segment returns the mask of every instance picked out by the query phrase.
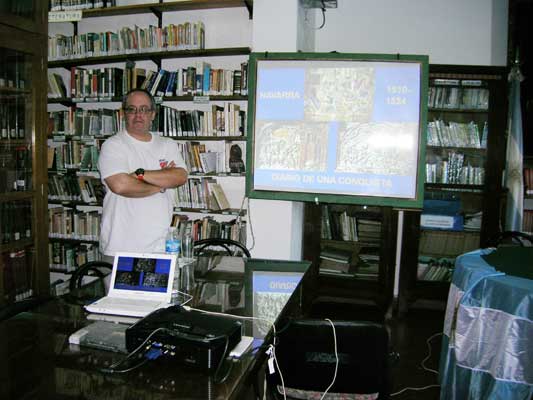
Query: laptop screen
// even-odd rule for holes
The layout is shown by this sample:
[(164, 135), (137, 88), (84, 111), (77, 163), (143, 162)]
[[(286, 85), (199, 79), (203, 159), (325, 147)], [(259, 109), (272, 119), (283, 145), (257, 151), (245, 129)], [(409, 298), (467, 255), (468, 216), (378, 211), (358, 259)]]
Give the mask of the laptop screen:
[(172, 260), (167, 258), (150, 258), (119, 255), (116, 264), (116, 274), (113, 287), (115, 289), (135, 291), (154, 292), (166, 292), (170, 277)]

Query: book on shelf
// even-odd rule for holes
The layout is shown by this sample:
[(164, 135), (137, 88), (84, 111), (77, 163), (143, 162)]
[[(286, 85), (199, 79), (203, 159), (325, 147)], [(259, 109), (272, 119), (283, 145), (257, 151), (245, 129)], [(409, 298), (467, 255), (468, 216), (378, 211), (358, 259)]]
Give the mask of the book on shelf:
[(360, 256), (360, 259), (356, 266), (355, 276), (358, 278), (367, 279), (376, 279), (379, 275), (379, 261), (368, 261), (370, 260), (364, 261)]
[(30, 259), (25, 250), (16, 250), (18, 251), (7, 252), (3, 254), (3, 271), (4, 277), (3, 281), (5, 298), (13, 302), (20, 301), (33, 295), (31, 279)]
[(208, 183), (210, 191), (213, 195), (215, 200), (218, 205), (218, 209), (223, 210), (230, 209), (231, 207), (229, 202), (221, 185), (215, 182), (210, 182)]
[(63, 78), (60, 74), (52, 72), (48, 72), (48, 98), (63, 98), (67, 97), (67, 90)]
[(481, 226), (483, 215), (483, 213), (484, 212), (481, 211), (477, 212), (465, 213), (464, 218), (464, 222), (463, 227), (465, 231), (479, 231), (481, 230)]
[(533, 210), (527, 209), (524, 210), (522, 226), (522, 231), (530, 235), (533, 235)]
[(199, 156), (203, 172), (207, 174), (212, 173), (217, 171), (217, 165), (218, 153), (209, 151), (205, 151), (200, 153), (199, 152)]
[(343, 249), (330, 246), (325, 246), (321, 251), (319, 257), (322, 259), (329, 260), (345, 264), (350, 264), (352, 259), (353, 250), (347, 249)]
[(419, 253), (423, 255), (438, 255), (442, 257), (454, 257), (472, 250), (478, 249), (480, 245), (480, 236), (479, 232), (442, 231), (434, 230), (422, 230), (420, 238)]
[(420, 256), (418, 261), (417, 276), (417, 280), (432, 281), (449, 281), (453, 273), (453, 266), (454, 260), (447, 258), (437, 258), (437, 259), (421, 256)]
[(533, 195), (533, 168), (529, 167), (527, 167), (523, 169), (523, 178), (525, 189), (525, 195), (529, 196)]
[(353, 269), (350, 263), (346, 263), (324, 258), (321, 257), (320, 262), (320, 268), (319, 266), (320, 273), (333, 274), (349, 274)]

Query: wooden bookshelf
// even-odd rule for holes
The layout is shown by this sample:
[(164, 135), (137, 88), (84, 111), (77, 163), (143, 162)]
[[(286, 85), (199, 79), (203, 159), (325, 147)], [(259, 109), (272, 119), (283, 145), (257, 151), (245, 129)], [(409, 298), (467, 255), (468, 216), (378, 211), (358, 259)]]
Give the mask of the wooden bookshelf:
[[(0, 57), (2, 61), (0, 68), (0, 107), (14, 107), (8, 112), (16, 112), (16, 129), (13, 120), (9, 121), (8, 136), (0, 138), (0, 155), (2, 159), (0, 201), (2, 227), (0, 246), (0, 308), (11, 307), (27, 299), (40, 299), (48, 296), (49, 290), (46, 202), (47, 191), (46, 164), (46, 139), (40, 127), (46, 126), (46, 72), (42, 67), (46, 62), (47, 42), (46, 1), (9, 2), (16, 10), (9, 11), (5, 6), (0, 14)], [(24, 148), (25, 155), (16, 152)]]
[[(112, 127), (112, 131), (116, 132), (115, 116), (112, 112), (116, 112), (122, 100), (122, 96), (102, 96), (106, 94), (118, 94), (110, 87), (107, 92), (92, 89), (88, 91), (82, 90), (74, 91), (80, 97), (70, 97), (69, 80), (79, 77), (74, 71), (78, 66), (87, 71), (92, 71), (91, 67), (84, 67), (98, 65), (99, 67), (111, 65), (113, 69), (120, 69), (125, 72), (129, 68), (141, 68), (147, 71), (158, 70), (173, 71), (197, 67), (195, 62), (200, 60), (213, 65), (213, 69), (236, 70), (243, 67), (251, 51), (250, 47), (243, 46), (242, 38), (236, 36), (231, 42), (214, 48), (176, 49), (176, 47), (155, 50), (151, 47), (145, 51), (141, 49), (140, 51), (129, 50), (116, 54), (103, 55), (62, 59), (49, 59), (48, 67), (54, 75), (61, 77), (56, 84), (52, 81), (53, 93), (62, 97), (48, 99), (49, 108), (50, 112), (57, 112), (57, 130), (62, 132), (76, 128), (73, 126), (63, 127), (66, 123), (62, 112), (94, 109), (95, 105), (105, 112), (96, 116), (103, 126), (104, 122)], [(186, 1), (154, 2), (142, 4), (85, 10), (82, 11), (82, 20), (72, 23), (61, 22), (55, 31), (66, 36), (74, 35), (86, 30), (87, 25), (94, 26), (99, 24), (98, 18), (103, 17), (101, 26), (95, 29), (104, 31), (116, 29), (107, 17), (149, 14), (155, 15), (157, 22), (154, 26), (162, 27), (164, 23), (176, 23), (180, 18), (167, 13), (185, 11), (187, 16), (194, 14), (200, 21), (205, 10), (212, 10), (215, 14), (217, 9), (230, 9), (230, 11), (222, 11), (222, 16), (238, 8), (243, 9), (234, 11), (238, 19), (244, 24), (249, 24), (248, 15), (251, 19), (252, 1), (244, 0), (184, 0)], [(171, 103), (191, 103), (170, 106), (174, 109), (191, 113), (196, 110), (211, 112), (211, 107), (218, 102), (245, 102), (247, 98), (246, 94), (224, 95), (179, 95), (183, 93), (191, 93), (192, 90), (183, 90), (171, 96), (155, 96), (156, 103), (167, 106)], [(236, 123), (227, 124), (228, 128), (218, 129), (218, 125), (212, 129), (224, 134), (220, 136), (178, 136), (168, 135), (172, 138), (180, 142), (179, 146), (187, 147), (184, 142), (200, 142), (205, 145), (206, 151), (213, 152), (226, 148), (227, 142), (235, 142), (242, 143), (246, 141), (246, 136), (228, 136), (227, 133), (233, 132), (237, 125)], [(174, 209), (176, 213), (196, 218), (200, 215), (211, 216), (217, 221), (228, 222), (231, 218), (241, 222), (241, 217), (246, 217), (246, 212), (235, 208), (218, 210), (183, 207)], [(195, 179), (203, 177), (214, 179), (220, 177), (217, 182), (229, 182), (231, 177), (230, 188), (237, 191), (242, 180), (242, 191), (244, 195), (244, 173), (208, 173), (192, 172), (190, 177)], [(164, 135), (176, 132), (181, 133), (200, 132), (195, 124), (191, 130), (187, 119), (187, 126), (178, 125), (173, 118), (172, 125), (174, 130), (163, 133), (163, 126), (153, 126), (153, 131), (160, 131)], [(99, 206), (99, 204), (65, 200), (50, 200), (50, 204), (62, 205), (78, 209), (82, 206)], [(51, 136), (51, 143), (52, 147), (61, 141), (73, 147), (78, 143), (72, 143), (76, 136), (68, 135), (61, 135), (56, 133)], [(234, 85), (233, 90), (211, 89), (210, 93), (240, 93), (240, 86)], [(93, 115), (75, 114), (75, 121), (81, 120), (84, 127), (86, 117), (91, 118)], [(115, 79), (122, 79), (122, 73), (113, 71), (110, 79), (115, 85)], [(205, 28), (215, 31), (219, 28), (219, 24), (213, 22)], [(233, 202), (232, 207), (238, 207), (238, 196), (229, 196)], [(234, 106), (232, 117), (245, 110)], [(58, 171), (71, 173), (75, 172), (77, 168), (68, 168)], [(166, 110), (161, 112), (161, 122), (167, 117)], [(94, 136), (98, 141), (95, 146), (101, 142), (102, 136)], [(227, 67), (228, 61), (238, 67)], [(124, 24), (133, 27), (133, 21)], [(204, 127), (208, 126), (207, 121), (203, 119)], [(192, 93), (201, 93), (194, 88)], [(110, 133), (109, 129), (100, 132)], [(219, 66), (214, 64), (221, 60)], [(170, 112), (167, 120), (170, 121)], [(54, 172), (50, 171), (51, 177)], [(202, 132), (211, 133), (206, 130)], [(191, 218), (189, 222), (194, 222)]]
[[(451, 65), (430, 65), (430, 88), (441, 80), (450, 80), (456, 83), (455, 87), (460, 91), (466, 87), (484, 90), (483, 96), (487, 95), (488, 104), (478, 110), (467, 107), (431, 107), (431, 102), (428, 112), (428, 122), (439, 119), (443, 120), (445, 124), (456, 122), (463, 124), (472, 123), (478, 126), (479, 134), (486, 125), (488, 132), (485, 145), (481, 142), (477, 148), (445, 145), (441, 146), (426, 146), (426, 160), (444, 159), (447, 153), (456, 152), (464, 156), (464, 165), (472, 164), (483, 169), (484, 178), (482, 183), (471, 184), (463, 182), (425, 183), (425, 199), (432, 199), (459, 202), (462, 215), (479, 213), (481, 220), (478, 230), (470, 231), (434, 230), (422, 227), (420, 223), (421, 211), (406, 211), (404, 216), (401, 265), (399, 310), (404, 313), (410, 308), (430, 302), (431, 306), (444, 309), (449, 288), (449, 274), (442, 275), (446, 281), (437, 281), (418, 276), (419, 266), (423, 267), (428, 259), (437, 265), (441, 262), (452, 263), (457, 255), (482, 247), (491, 235), (499, 231), (504, 217), (502, 210), (506, 191), (502, 186), (502, 173), (504, 166), (506, 142), (507, 102), (507, 70), (502, 67), (463, 66)], [(441, 177), (437, 182), (445, 180)]]
[(248, 55), (251, 51), (249, 47), (235, 47), (233, 48), (221, 48), (199, 49), (168, 51), (160, 51), (144, 52), (123, 54), (92, 57), (83, 57), (64, 60), (54, 60), (48, 62), (48, 68), (69, 68), (81, 65), (92, 65), (132, 61), (151, 60), (155, 62), (165, 59), (187, 58), (208, 57), (233, 56), (238, 55)]
[(253, 0), (186, 0), (184, 1), (176, 1), (164, 3), (143, 4), (137, 5), (121, 6), (84, 10), (82, 14), (83, 18), (89, 18), (109, 16), (128, 15), (143, 14), (152, 13), (159, 16), (162, 12), (181, 11), (186, 11), (212, 9), (229, 8), (241, 7), (245, 6), (252, 15)]
[[(348, 273), (320, 273), (318, 296), (339, 301), (370, 303), (385, 312), (391, 303), (393, 292), (394, 260), (397, 224), (397, 212), (390, 207), (368, 207), (352, 205), (326, 204), (318, 204), (306, 203), (304, 217), (304, 237), (303, 258), (321, 266), (321, 251), (325, 248), (335, 248), (353, 252), (350, 263), (350, 269)], [(369, 242), (361, 238), (345, 240), (336, 233), (329, 237), (324, 237), (323, 225), (327, 218), (324, 206), (327, 206), (328, 214), (345, 212), (352, 217), (380, 221), (379, 234), (376, 239)], [(377, 268), (368, 274), (360, 264), (366, 254), (377, 255)]]

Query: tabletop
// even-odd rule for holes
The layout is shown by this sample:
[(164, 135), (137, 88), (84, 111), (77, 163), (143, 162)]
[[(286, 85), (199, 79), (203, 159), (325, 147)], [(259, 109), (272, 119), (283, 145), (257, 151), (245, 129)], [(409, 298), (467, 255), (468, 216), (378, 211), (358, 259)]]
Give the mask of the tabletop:
[[(222, 267), (219, 272), (212, 264), (208, 270), (203, 269), (198, 277), (194, 307), (238, 316), (243, 325), (243, 334), (255, 337), (251, 349), (239, 359), (225, 360), (217, 375), (198, 370), (171, 359), (162, 357), (151, 361), (129, 372), (108, 374), (101, 370), (125, 358), (125, 354), (69, 344), (69, 336), (81, 328), (94, 323), (81, 304), (76, 304), (70, 297), (55, 298), (27, 312), (21, 313), (0, 323), (0, 398), (5, 399), (108, 399), (239, 399), (249, 391), (264, 360), (267, 344), (272, 342), (273, 330), (282, 328), (289, 317), (299, 315), (312, 284), (313, 274), (308, 263), (272, 261), (266, 271), (271, 274), (270, 279), (285, 282), (292, 265), (297, 265), (300, 278), (296, 286), (278, 285), (274, 287), (290, 287), (290, 291), (275, 291), (265, 293), (253, 273), (235, 265), (228, 271)], [(257, 303), (267, 295), (269, 299), (269, 314), (258, 315), (261, 310)], [(255, 270), (252, 258), (251, 270)]]
[[(497, 257), (497, 249), (481, 249), (462, 255), (457, 258), (449, 294), (444, 325), (444, 333), (440, 364), (441, 399), (507, 399), (531, 400), (533, 394), (533, 280), (507, 274), (503, 271), (514, 270), (505, 266), (505, 258)], [(533, 258), (528, 258), (532, 250), (516, 247), (502, 251), (508, 255), (509, 264), (517, 259), (528, 260), (523, 264), (528, 268), (533, 267)], [(492, 265), (488, 263), (493, 260), (498, 260), (498, 264)]]

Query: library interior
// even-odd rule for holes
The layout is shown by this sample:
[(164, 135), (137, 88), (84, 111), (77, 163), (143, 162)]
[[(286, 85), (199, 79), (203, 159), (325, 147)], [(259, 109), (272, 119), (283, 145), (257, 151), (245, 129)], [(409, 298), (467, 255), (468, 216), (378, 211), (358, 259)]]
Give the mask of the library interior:
[(0, 399), (314, 399), (533, 400), (533, 49), (531, 44), (533, 4), (527, 0), (49, 0), (3, 0), (0, 6)]

